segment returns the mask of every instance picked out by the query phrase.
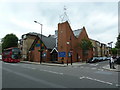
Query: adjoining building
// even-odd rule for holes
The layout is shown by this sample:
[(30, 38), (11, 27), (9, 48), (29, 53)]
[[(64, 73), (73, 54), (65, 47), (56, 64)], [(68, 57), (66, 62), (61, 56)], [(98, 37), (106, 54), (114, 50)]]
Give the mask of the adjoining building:
[(36, 37), (37, 33), (33, 32), (30, 32), (26, 34), (23, 34), (21, 39), (20, 40), (20, 45), (19, 46), (21, 50), (22, 56), (22, 60), (28, 60), (28, 56), (29, 50), (32, 44)]
[(110, 47), (107, 47), (107, 45), (103, 43), (100, 43), (100, 42), (96, 40), (90, 39), (93, 45), (93, 56), (96, 57), (100, 57), (109, 56), (110, 54)]
[(55, 41), (56, 41), (54, 37), (53, 39), (53, 37), (49, 35), (48, 37), (43, 35), (42, 36), (42, 42), (41, 39), (41, 34), (33, 32), (32, 32), (22, 35), (22, 39), (20, 41), (20, 46), (22, 55), (22, 59), (24, 60), (36, 62), (40, 62), (40, 51), (38, 51), (42, 48), (43, 50), (44, 48), (42, 56), (44, 58), (42, 59), (44, 63), (44, 61), (49, 61), (56, 60), (56, 58), (52, 58), (55, 56), (51, 55), (55, 52), (51, 53), (50, 53), (55, 46)]
[(96, 57), (98, 56), (98, 46), (96, 45), (98, 45), (96, 40), (90, 39), (91, 43), (92, 41), (93, 49), (93, 56)]

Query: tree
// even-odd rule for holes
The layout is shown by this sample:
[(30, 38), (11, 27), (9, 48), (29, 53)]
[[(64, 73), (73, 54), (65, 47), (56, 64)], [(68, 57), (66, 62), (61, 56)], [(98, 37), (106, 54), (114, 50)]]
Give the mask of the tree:
[(88, 49), (89, 51), (92, 47), (93, 48), (92, 42), (91, 41), (84, 38), (84, 40), (83, 38), (80, 44), (79, 42), (79, 45), (82, 49), (83, 55), (85, 58), (88, 54)]
[(117, 54), (120, 55), (120, 32), (117, 38), (116, 46), (115, 47), (117, 50)]
[(18, 37), (14, 34), (8, 34), (3, 38), (2, 39), (2, 50), (7, 49), (5, 48), (16, 47), (18, 46)]
[(119, 49), (120, 49), (120, 32), (117, 38), (116, 46), (115, 47)]
[(117, 48), (112, 48), (112, 50), (111, 50), (113, 55), (117, 55)]

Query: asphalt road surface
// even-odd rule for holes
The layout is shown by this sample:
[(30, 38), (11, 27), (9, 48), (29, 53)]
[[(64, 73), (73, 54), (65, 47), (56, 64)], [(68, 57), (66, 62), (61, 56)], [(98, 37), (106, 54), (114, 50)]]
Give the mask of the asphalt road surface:
[(109, 62), (106, 61), (104, 62), (103, 62), (92, 64), (88, 64), (82, 65), (78, 67), (73, 67), (70, 65), (67, 67), (50, 66), (42, 65), (31, 64), (19, 63), (10, 63), (0, 62), (2, 66), (0, 69), (0, 70), (2, 69), (2, 88), (118, 88), (119, 85), (118, 80), (118, 72), (109, 71), (102, 69), (102, 65), (103, 66)]

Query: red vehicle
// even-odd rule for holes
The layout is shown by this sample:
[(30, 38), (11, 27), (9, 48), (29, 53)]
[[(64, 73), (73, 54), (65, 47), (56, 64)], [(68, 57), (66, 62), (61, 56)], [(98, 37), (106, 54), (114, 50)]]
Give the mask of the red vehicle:
[(20, 62), (20, 49), (16, 47), (11, 47), (13, 48), (4, 49), (3, 53), (2, 54), (2, 60), (6, 62)]

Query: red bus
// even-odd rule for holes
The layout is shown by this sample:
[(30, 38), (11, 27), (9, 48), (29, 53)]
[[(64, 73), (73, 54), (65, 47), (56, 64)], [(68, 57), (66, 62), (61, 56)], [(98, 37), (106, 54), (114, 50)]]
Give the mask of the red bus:
[(20, 57), (21, 53), (20, 55), (20, 49), (16, 47), (14, 47), (5, 49), (4, 50), (2, 54), (2, 60), (6, 62), (20, 62)]

